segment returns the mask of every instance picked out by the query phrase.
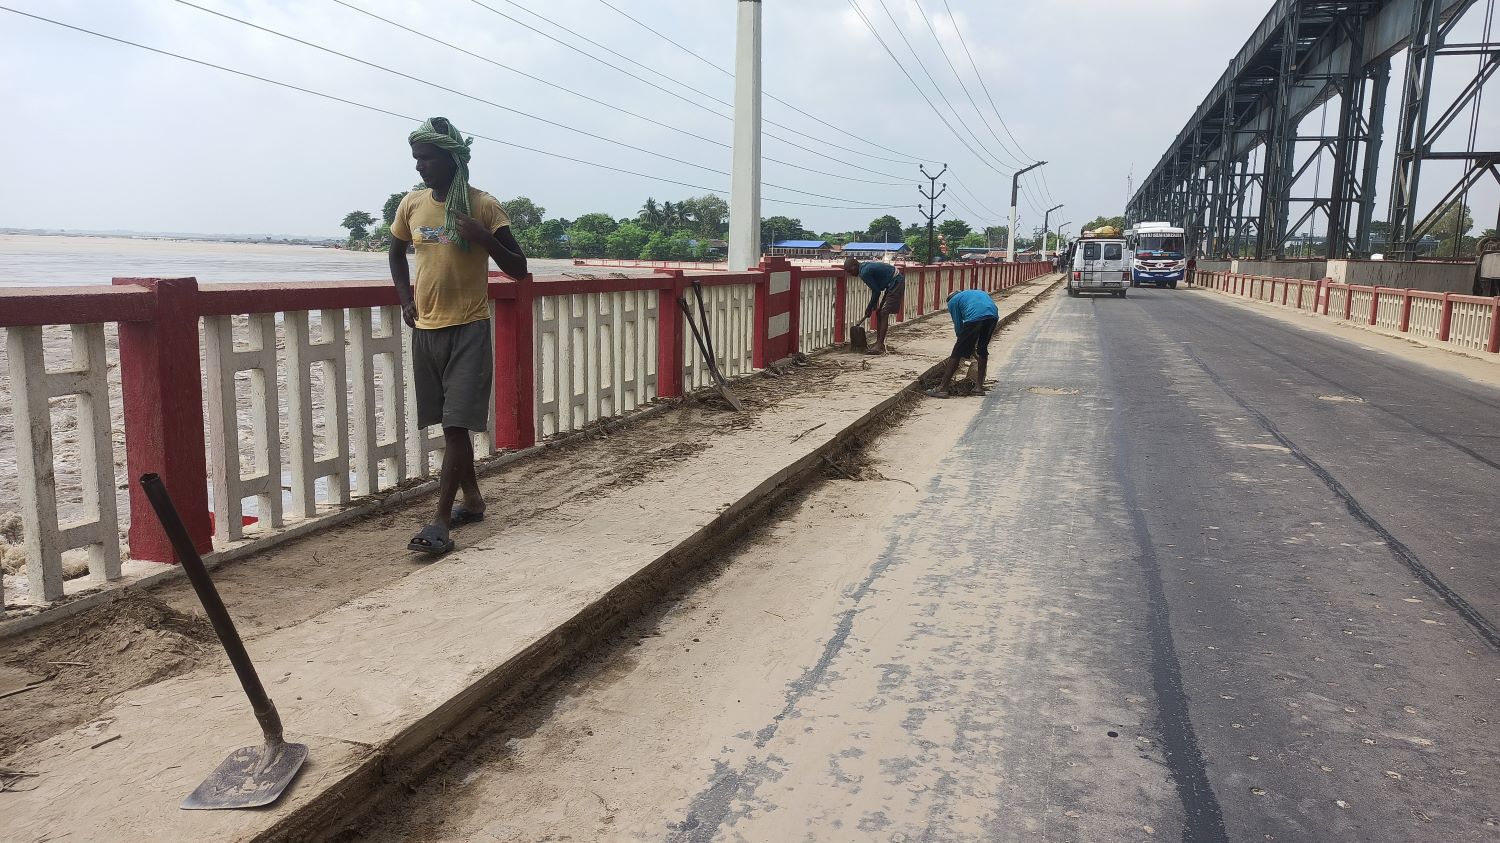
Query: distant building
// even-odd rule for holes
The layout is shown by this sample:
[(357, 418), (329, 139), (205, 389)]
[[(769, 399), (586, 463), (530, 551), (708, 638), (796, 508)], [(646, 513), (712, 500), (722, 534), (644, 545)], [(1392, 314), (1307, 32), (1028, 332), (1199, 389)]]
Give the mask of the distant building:
[(843, 256), (852, 257), (862, 260), (882, 260), (888, 257), (902, 259), (910, 257), (910, 249), (904, 242), (890, 243), (866, 242), (846, 243), (843, 247)]
[(782, 240), (774, 243), (767, 250), (768, 255), (773, 256), (818, 259), (829, 259), (833, 253), (829, 242), (825, 240)]

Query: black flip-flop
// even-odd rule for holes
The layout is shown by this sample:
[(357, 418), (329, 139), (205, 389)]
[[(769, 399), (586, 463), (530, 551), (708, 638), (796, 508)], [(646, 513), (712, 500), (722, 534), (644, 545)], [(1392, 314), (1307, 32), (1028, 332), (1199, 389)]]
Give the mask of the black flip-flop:
[(450, 520), (450, 528), (455, 528), (463, 525), (480, 522), (485, 519), (485, 513), (481, 512), (475, 512), (461, 505), (459, 505), (452, 510)]
[(408, 545), (409, 550), (435, 556), (440, 556), (454, 550), (455, 544), (451, 537), (443, 537), (440, 527), (434, 524), (429, 524), (421, 529), (418, 534), (411, 539)]

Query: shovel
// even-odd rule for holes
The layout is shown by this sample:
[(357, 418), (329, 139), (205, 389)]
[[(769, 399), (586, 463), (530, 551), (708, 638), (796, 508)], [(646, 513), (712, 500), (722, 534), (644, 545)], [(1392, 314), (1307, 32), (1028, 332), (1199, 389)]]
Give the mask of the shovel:
[(307, 745), (285, 743), (279, 714), (265, 691), (232, 621), (204, 565), (185, 529), (163, 482), (157, 474), (145, 474), (140, 482), (231, 662), (261, 726), (264, 742), (262, 746), (243, 747), (232, 752), (179, 806), (184, 810), (250, 808), (271, 804), (280, 797), (307, 759)]
[(715, 382), (715, 387), (722, 398), (737, 412), (744, 412), (745, 408), (742, 402), (733, 394), (717, 364), (709, 331), (709, 322), (699, 281), (693, 281), (692, 285), (703, 324), (703, 329), (701, 335), (685, 296), (678, 299), (678, 303), (708, 369)]
[(849, 327), (849, 339), (851, 351), (861, 353), (865, 352), (868, 348), (867, 332), (862, 322)]

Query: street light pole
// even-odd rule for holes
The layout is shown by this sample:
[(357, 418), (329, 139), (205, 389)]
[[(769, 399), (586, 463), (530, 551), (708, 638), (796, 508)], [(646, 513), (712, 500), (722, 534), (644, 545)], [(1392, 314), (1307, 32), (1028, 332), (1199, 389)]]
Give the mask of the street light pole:
[(730, 270), (749, 269), (760, 265), (761, 157), (761, 76), (762, 10), (761, 0), (738, 0), (732, 164), (730, 231), (728, 260)]
[(1050, 232), (1049, 224), (1050, 222), (1050, 213), (1063, 207), (1062, 203), (1046, 210), (1044, 217), (1044, 221), (1042, 241), (1042, 245), (1040, 253), (1041, 257), (1045, 260), (1047, 239)]
[(1008, 260), (1015, 263), (1015, 234), (1017, 223), (1017, 206), (1019, 182), (1020, 176), (1029, 171), (1048, 163), (1043, 160), (1016, 171), (1013, 175), (1013, 179), (1010, 209), (1010, 229), (1008, 233)]

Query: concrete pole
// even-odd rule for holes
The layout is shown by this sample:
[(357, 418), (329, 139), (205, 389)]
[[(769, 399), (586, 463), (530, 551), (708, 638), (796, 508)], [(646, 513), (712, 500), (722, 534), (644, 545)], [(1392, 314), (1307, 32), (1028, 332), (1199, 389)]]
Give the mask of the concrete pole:
[(1046, 163), (1045, 161), (1041, 161), (1016, 171), (1013, 175), (1013, 181), (1010, 208), (1010, 225), (1008, 235), (1007, 261), (1015, 262), (1015, 234), (1017, 223), (1017, 209), (1019, 179), (1021, 175)]
[(1045, 260), (1046, 256), (1047, 242), (1050, 231), (1050, 214), (1055, 211), (1065, 206), (1060, 204), (1048, 209), (1044, 215), (1044, 222), (1042, 238), (1042, 246), (1039, 254)]
[(762, 31), (761, 0), (738, 0), (734, 117), (730, 208), (729, 269), (735, 271), (753, 268), (760, 264), (761, 173), (761, 57)]

